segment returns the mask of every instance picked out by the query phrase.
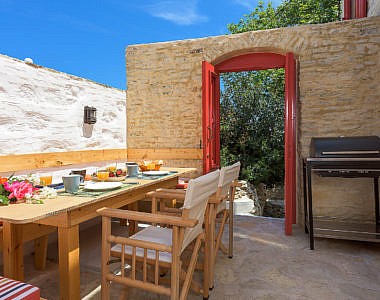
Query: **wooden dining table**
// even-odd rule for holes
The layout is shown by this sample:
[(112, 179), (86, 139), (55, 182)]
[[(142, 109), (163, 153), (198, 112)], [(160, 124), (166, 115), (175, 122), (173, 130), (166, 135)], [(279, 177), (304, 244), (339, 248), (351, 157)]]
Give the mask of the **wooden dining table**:
[(80, 298), (79, 224), (98, 216), (96, 210), (103, 207), (117, 208), (126, 207), (136, 210), (138, 201), (145, 198), (147, 192), (160, 188), (172, 188), (177, 184), (178, 178), (188, 176), (197, 170), (194, 168), (161, 168), (169, 173), (162, 176), (141, 176), (133, 178), (128, 178), (122, 182), (122, 186), (116, 189), (98, 192), (81, 192), (81, 190), (76, 194), (69, 194), (63, 191), (58, 191), (57, 197), (44, 200), (44, 204), (29, 204), (23, 203), (5, 206), (0, 206), (0, 219), (3, 223), (3, 250), (4, 276), (23, 281), (23, 254), (22, 239), (25, 227), (31, 224), (41, 224), (41, 226), (52, 226), (58, 229), (58, 246), (60, 299), (67, 299), (74, 300)]

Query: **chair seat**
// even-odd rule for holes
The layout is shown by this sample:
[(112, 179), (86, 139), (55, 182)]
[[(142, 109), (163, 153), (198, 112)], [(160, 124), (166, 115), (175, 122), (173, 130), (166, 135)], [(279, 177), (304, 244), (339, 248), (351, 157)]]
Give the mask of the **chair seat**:
[[(170, 228), (157, 227), (153, 226), (149, 226), (138, 232), (130, 237), (132, 239), (153, 242), (169, 246), (173, 245), (172, 244), (172, 229)], [(163, 262), (171, 263), (172, 258), (171, 253), (159, 251), (159, 260)], [(117, 244), (111, 248), (111, 252), (116, 252), (121, 253), (122, 249), (121, 245)], [(147, 255), (148, 259), (155, 259), (155, 250), (148, 250)], [(144, 250), (141, 248), (136, 248), (136, 254), (139, 258), (144, 256)], [(132, 247), (126, 245), (125, 250), (125, 254), (132, 255)]]
[(40, 300), (40, 290), (39, 288), (29, 284), (0, 276), (0, 299), (5, 300), (15, 299), (32, 300)]

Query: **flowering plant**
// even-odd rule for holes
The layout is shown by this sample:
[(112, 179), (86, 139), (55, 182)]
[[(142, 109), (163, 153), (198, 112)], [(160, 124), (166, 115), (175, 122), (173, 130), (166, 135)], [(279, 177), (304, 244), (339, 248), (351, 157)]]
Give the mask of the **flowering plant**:
[(0, 177), (0, 204), (7, 205), (10, 203), (20, 202), (35, 203), (43, 203), (42, 198), (51, 198), (57, 195), (55, 190), (47, 187), (40, 189), (33, 186), (33, 182), (29, 181), (28, 179), (15, 177), (13, 175), (8, 178)]

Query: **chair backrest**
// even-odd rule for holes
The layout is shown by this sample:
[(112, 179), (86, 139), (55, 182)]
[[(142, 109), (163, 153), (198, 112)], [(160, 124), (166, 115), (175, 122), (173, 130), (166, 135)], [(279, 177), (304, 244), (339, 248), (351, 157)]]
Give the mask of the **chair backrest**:
[(209, 197), (216, 193), (218, 185), (220, 170), (216, 170), (216, 171), (206, 174), (195, 179), (190, 180), (188, 186), (185, 197), (183, 208), (188, 210), (188, 217), (192, 219), (197, 219), (199, 222), (195, 227), (186, 229), (184, 235), (182, 250), (186, 248), (188, 244), (192, 242), (202, 231), (202, 227), (204, 219), (204, 215)]
[(240, 166), (241, 166), (240, 162), (235, 163), (235, 164), (228, 166), (222, 168), (221, 171), (219, 179), (218, 187), (219, 191), (218, 190), (219, 195), (223, 195), (224, 196), (229, 194), (231, 183), (238, 178), (240, 170)]

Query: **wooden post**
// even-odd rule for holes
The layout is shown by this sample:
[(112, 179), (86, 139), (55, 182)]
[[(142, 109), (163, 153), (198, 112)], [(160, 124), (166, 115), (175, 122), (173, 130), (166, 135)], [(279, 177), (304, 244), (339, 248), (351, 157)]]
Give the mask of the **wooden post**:
[[(217, 252), (218, 247), (215, 236), (216, 216), (217, 205), (213, 203), (208, 203), (208, 213), (206, 209), (205, 221), (207, 219), (209, 220), (205, 223), (205, 239), (208, 240), (209, 246), (208, 245), (209, 251), (209, 255), (208, 272), (208, 276), (209, 288), (213, 290), (214, 284), (214, 273), (215, 263)], [(220, 232), (223, 232), (223, 228), (220, 228)], [(207, 261), (204, 262), (207, 263)], [(207, 230), (206, 228), (207, 225)]]
[[(101, 299), (105, 300), (110, 298), (109, 297), (109, 290), (110, 286), (109, 282), (106, 278), (106, 276), (109, 272), (109, 267), (108, 263), (110, 256), (110, 244), (107, 240), (107, 239), (111, 234), (111, 218), (109, 217), (102, 216), (102, 253), (101, 260), (102, 258), (101, 273)], [(124, 266), (122, 265), (121, 267), (123, 271)]]
[(180, 261), (180, 254), (181, 248), (180, 250), (181, 245), (179, 243), (179, 230), (178, 226), (173, 226), (172, 233), (172, 257), (171, 278), (171, 292), (170, 299), (173, 300), (178, 300), (179, 298), (179, 275), (181, 270)]

